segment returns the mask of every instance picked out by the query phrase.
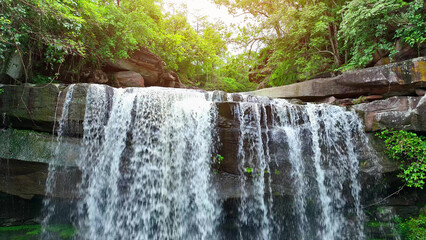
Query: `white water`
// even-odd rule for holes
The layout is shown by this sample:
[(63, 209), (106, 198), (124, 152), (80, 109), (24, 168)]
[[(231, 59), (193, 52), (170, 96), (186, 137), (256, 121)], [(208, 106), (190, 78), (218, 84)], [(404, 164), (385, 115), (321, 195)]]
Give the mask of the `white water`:
[(213, 143), (213, 122), (216, 113), (214, 103), (205, 99), (204, 93), (159, 89), (115, 89), (112, 96), (107, 96), (104, 87), (93, 85), (89, 88), (84, 126), (84, 150), (78, 164), (84, 175), (81, 187), (80, 220), (81, 238), (86, 239), (214, 239), (214, 231), (220, 211), (214, 190), (211, 186), (210, 173), (211, 147)]
[[(218, 113), (215, 102), (233, 101), (232, 95), (219, 92), (205, 93), (195, 91), (157, 88), (114, 89), (99, 85), (90, 85), (87, 91), (83, 144), (77, 165), (82, 174), (77, 212), (73, 215), (73, 222), (79, 230), (78, 239), (227, 239), (219, 234), (224, 225), (224, 209), (213, 186), (211, 164), (217, 137), (216, 124)], [(235, 120), (239, 125), (239, 134), (237, 159), (240, 173), (239, 180), (240, 197), (238, 202), (237, 215), (231, 221), (237, 226), (231, 237), (235, 239), (324, 239), (365, 239), (363, 232), (363, 215), (360, 202), (359, 165), (356, 146), (366, 140), (361, 123), (356, 114), (339, 107), (324, 105), (295, 105), (283, 100), (272, 100), (247, 96), (238, 96), (243, 100), (233, 109)], [(66, 125), (69, 103), (72, 98), (72, 86), (67, 94), (58, 128), (58, 142)], [(285, 185), (289, 179), (288, 188), (292, 189), (289, 200), (277, 202), (275, 195), (288, 195), (282, 190), (274, 190), (274, 185)], [(56, 167), (49, 168), (48, 191), (53, 191)], [(55, 212), (55, 206), (46, 200), (48, 213)], [(50, 222), (48, 214), (44, 222)]]

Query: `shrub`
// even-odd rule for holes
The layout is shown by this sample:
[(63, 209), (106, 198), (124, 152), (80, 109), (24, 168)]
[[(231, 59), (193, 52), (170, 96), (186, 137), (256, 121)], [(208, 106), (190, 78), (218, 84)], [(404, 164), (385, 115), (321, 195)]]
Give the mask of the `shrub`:
[(426, 139), (414, 133), (401, 130), (397, 131), (393, 130), (383, 130), (382, 132), (375, 134), (384, 140), (386, 148), (386, 154), (392, 159), (399, 161), (401, 163), (400, 168), (401, 172), (397, 175), (406, 182), (404, 183), (409, 187), (415, 187), (423, 189), (426, 178), (426, 164), (425, 160), (426, 152)]

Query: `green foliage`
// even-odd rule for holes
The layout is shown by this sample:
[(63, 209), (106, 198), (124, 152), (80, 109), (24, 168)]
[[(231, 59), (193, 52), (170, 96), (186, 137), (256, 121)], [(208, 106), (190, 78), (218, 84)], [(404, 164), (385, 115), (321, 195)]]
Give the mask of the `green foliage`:
[(422, 240), (426, 239), (426, 212), (423, 210), (418, 217), (414, 218), (411, 218), (404, 221), (402, 219), (398, 218), (396, 219), (397, 225), (397, 230), (400, 235), (402, 239), (411, 240)]
[[(373, 54), (380, 53), (380, 55), (394, 57), (396, 53), (396, 43), (407, 44), (412, 47), (417, 47), (419, 54), (423, 51), (426, 37), (426, 15), (423, 11), (423, 0), (406, 1), (402, 0), (352, 0), (298, 1), (282, 0), (272, 1), (262, 0), (258, 1), (250, 0), (214, 0), (215, 3), (228, 7), (230, 12), (236, 14), (250, 14), (257, 24), (251, 24), (252, 29), (240, 28), (240, 36), (234, 40), (250, 51), (256, 42), (261, 42), (267, 51), (266, 68), (271, 70), (270, 82), (272, 86), (286, 85), (306, 80), (323, 73), (344, 71), (364, 67), (372, 63)], [(258, 57), (260, 63), (263, 57), (260, 53)]]
[(400, 131), (390, 130), (384, 130), (376, 135), (383, 139), (386, 147), (386, 153), (390, 158), (401, 162), (400, 169), (401, 173), (397, 176), (403, 179), (408, 187), (415, 187), (423, 189), (426, 178), (426, 164), (425, 160), (426, 152), (426, 139), (414, 133), (401, 130)]
[[(420, 46), (425, 42), (426, 38), (426, 15), (423, 11), (423, 2), (418, 0), (411, 3), (406, 12), (401, 13), (401, 20), (398, 24), (399, 28), (396, 31), (395, 37), (400, 39), (412, 47), (417, 46), (418, 51), (420, 50)], [(420, 51), (418, 54), (420, 55)]]
[(246, 173), (250, 173), (249, 174), (253, 173), (254, 169), (250, 167), (246, 167), (245, 169)]
[[(203, 20), (196, 30), (188, 23), (184, 13), (162, 15), (158, 0), (131, 0), (121, 1), (119, 7), (114, 0), (101, 1), (81, 0), (0, 0), (0, 28), (2, 32), (0, 39), (0, 58), (4, 60), (10, 52), (17, 50), (25, 64), (29, 63), (27, 70), (30, 76), (35, 76), (33, 82), (44, 83), (48, 81), (40, 76), (52, 77), (56, 74), (76, 74), (84, 64), (96, 68), (100, 67), (106, 62), (129, 57), (133, 51), (145, 47), (157, 54), (165, 61), (169, 70), (175, 70), (184, 80), (190, 78), (199, 83), (203, 84), (214, 76), (214, 66), (220, 61), (220, 55), (226, 51), (225, 37), (228, 32), (219, 24), (213, 24)], [(209, 77), (199, 77), (205, 75)]]
[(276, 86), (294, 83), (300, 80), (304, 80), (314, 75), (322, 72), (331, 71), (340, 65), (340, 58), (335, 37), (337, 26), (335, 25), (339, 16), (336, 13), (339, 6), (335, 6), (329, 5), (325, 2), (319, 2), (315, 4), (307, 4), (299, 8), (296, 7), (288, 9), (285, 17), (292, 19), (285, 22), (286, 28), (289, 29), (287, 33), (273, 43), (275, 50), (271, 56), (269, 63), (275, 70), (271, 77), (272, 83)]
[(35, 84), (46, 84), (52, 82), (53, 82), (53, 81), (52, 77), (45, 76), (38, 74), (36, 76), (32, 78), (32, 82)]
[(364, 67), (373, 60), (373, 54), (378, 51), (387, 52), (392, 56), (396, 53), (395, 44), (395, 39), (400, 39), (411, 46), (418, 45), (419, 48), (426, 38), (425, 16), (422, 12), (422, 0), (415, 0), (409, 3), (401, 0), (352, 0), (345, 5), (342, 12), (344, 14), (342, 22), (340, 26), (339, 37), (344, 43), (344, 49), (348, 50), (352, 58), (343, 69), (347, 69), (360, 68)]
[(238, 55), (228, 56), (222, 61), (218, 61), (216, 67), (212, 70), (213, 76), (211, 80), (205, 83), (202, 87), (207, 90), (221, 90), (227, 92), (246, 92), (256, 90), (257, 84), (250, 82), (248, 77), (250, 69), (253, 65), (253, 61), (248, 54), (240, 54)]

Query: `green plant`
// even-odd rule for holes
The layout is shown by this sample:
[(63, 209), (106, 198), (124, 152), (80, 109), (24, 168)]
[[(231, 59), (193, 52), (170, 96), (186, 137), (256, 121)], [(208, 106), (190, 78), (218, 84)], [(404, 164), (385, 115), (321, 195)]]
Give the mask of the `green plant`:
[(52, 77), (45, 76), (38, 74), (32, 79), (32, 82), (35, 84), (44, 84), (49, 83), (53, 81)]
[(365, 103), (367, 100), (368, 99), (364, 96), (360, 96), (359, 98), (352, 100), (352, 103), (356, 105), (356, 104)]
[(379, 138), (383, 139), (386, 147), (386, 154), (392, 159), (399, 161), (401, 163), (400, 168), (401, 172), (397, 176), (403, 180), (408, 187), (415, 187), (423, 189), (426, 178), (426, 164), (425, 160), (426, 152), (426, 140), (414, 133), (401, 130), (398, 131), (394, 130), (384, 130), (376, 134)]
[(280, 173), (281, 172), (277, 169), (274, 170), (275, 175), (279, 175)]
[(420, 56), (420, 48), (422, 44), (426, 41), (426, 16), (423, 12), (423, 1), (418, 0), (411, 3), (408, 8), (406, 12), (403, 13), (401, 17), (401, 21), (398, 25), (400, 26), (396, 31), (395, 37), (400, 39), (412, 47), (417, 46), (418, 55)]
[(408, 240), (422, 240), (426, 239), (426, 212), (423, 210), (418, 217), (406, 219), (405, 221), (399, 217), (395, 219), (395, 220), (397, 224), (396, 229), (397, 227), (397, 231), (402, 238)]
[(246, 167), (245, 169), (247, 174), (248, 172), (249, 174), (253, 173), (253, 171), (254, 169), (250, 167)]
[(213, 162), (217, 164), (217, 167), (216, 174), (218, 174), (218, 172), (222, 163), (224, 159), (224, 157), (219, 154), (217, 154), (217, 155), (213, 157)]
[(218, 164), (218, 168), (220, 168), (220, 166), (224, 159), (224, 157), (219, 154), (217, 154), (217, 155), (213, 157), (213, 162), (217, 164)]

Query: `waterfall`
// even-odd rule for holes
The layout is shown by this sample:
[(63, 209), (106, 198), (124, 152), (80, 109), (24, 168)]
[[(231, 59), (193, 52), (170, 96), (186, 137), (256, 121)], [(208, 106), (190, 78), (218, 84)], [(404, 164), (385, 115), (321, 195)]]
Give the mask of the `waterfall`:
[[(340, 107), (322, 104), (295, 105), (286, 100), (261, 98), (244, 95), (190, 90), (159, 88), (141, 88), (115, 89), (100, 85), (88, 85), (87, 89), (81, 153), (76, 165), (81, 175), (76, 202), (70, 214), (69, 220), (78, 230), (77, 239), (276, 239), (324, 240), (364, 239), (364, 217), (361, 205), (359, 175), (359, 157), (367, 141), (360, 120), (355, 113)], [(235, 160), (238, 170), (230, 177), (236, 179), (235, 199), (220, 199), (221, 186), (213, 183), (217, 171), (212, 169), (213, 159), (220, 144), (218, 121), (220, 113), (217, 106), (221, 103), (229, 104), (236, 127), (237, 136)], [(72, 99), (73, 87), (69, 87), (66, 95), (58, 128), (58, 142), (66, 131), (69, 103)], [(51, 164), (47, 186), (47, 193), (54, 192), (56, 165)], [(44, 221), (48, 225), (56, 207), (51, 201), (46, 201), (47, 215)]]
[(118, 89), (108, 93), (103, 86), (92, 85), (87, 95), (86, 116), (84, 122), (84, 134), (82, 155), (78, 164), (82, 172), (81, 195), (82, 200), (79, 207), (79, 224), (82, 239), (213, 239), (215, 228), (220, 211), (210, 179), (210, 164), (214, 130), (215, 106), (203, 93), (165, 89)]

